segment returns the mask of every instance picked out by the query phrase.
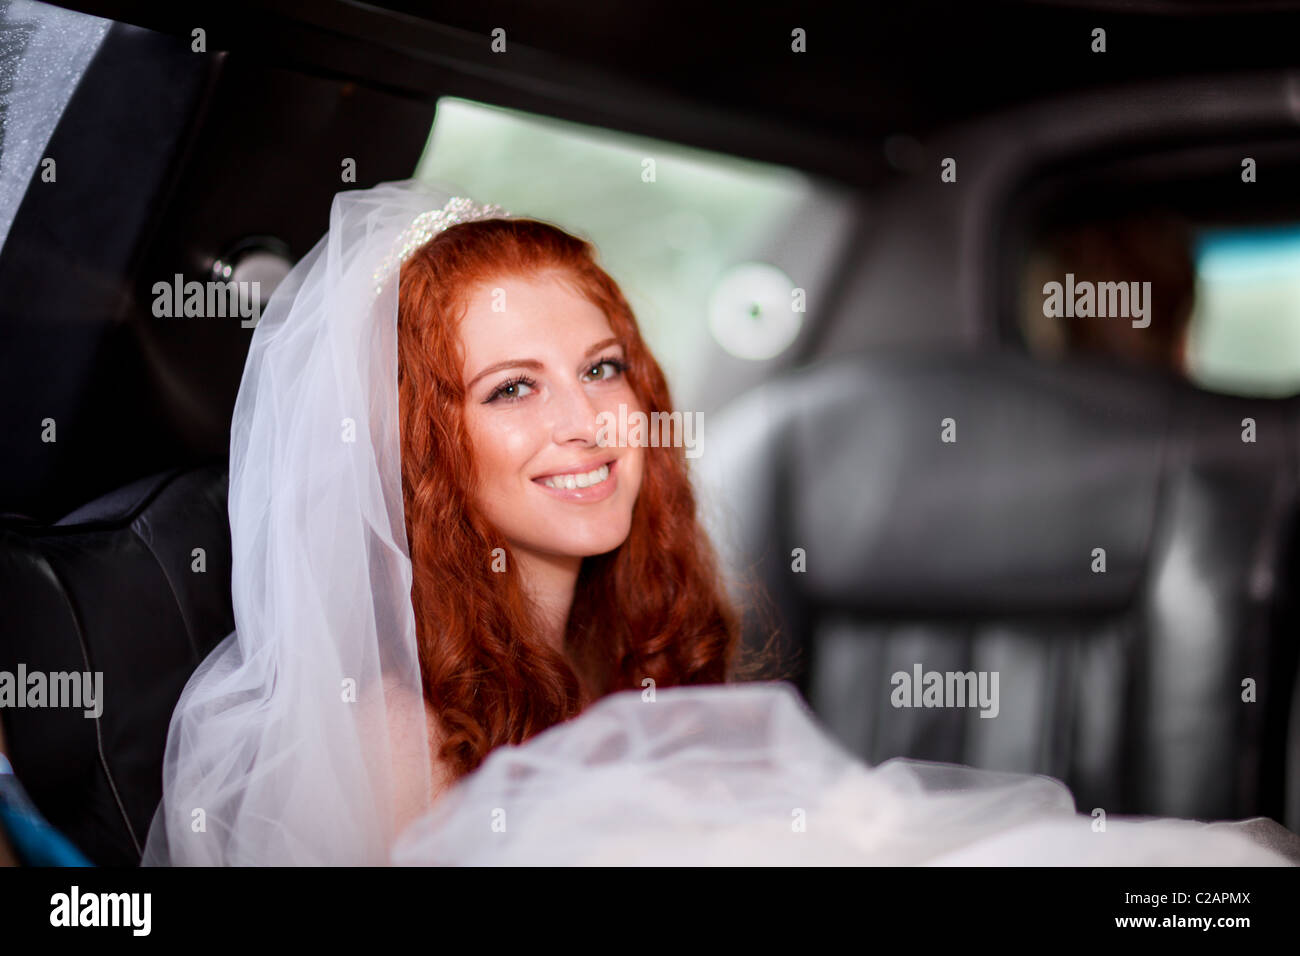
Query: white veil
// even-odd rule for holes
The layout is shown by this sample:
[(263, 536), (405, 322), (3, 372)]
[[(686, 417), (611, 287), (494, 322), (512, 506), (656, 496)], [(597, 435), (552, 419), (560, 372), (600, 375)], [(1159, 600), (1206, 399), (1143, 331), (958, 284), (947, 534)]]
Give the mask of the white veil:
[(408, 181), (337, 194), (328, 232), (277, 289), (253, 335), (232, 423), (230, 491), (235, 629), (189, 679), (172, 717), (163, 766), (164, 793), (145, 847), (145, 864), (833, 863), (1284, 863), (1284, 859), (1233, 830), (1185, 821), (1114, 821), (1099, 835), (1059, 780), (910, 761), (867, 767), (833, 742), (790, 686), (779, 683), (621, 691), (598, 701), (581, 715), (520, 745), (499, 746), (476, 771), (431, 805), (429, 740), (422, 696), (400, 475), (395, 281), (376, 296), (376, 272), (416, 216), (443, 207), (452, 193)]
[(429, 749), (418, 659), (401, 483), (397, 375), (397, 287), (391, 280), (376, 297), (376, 272), (417, 215), (443, 207), (452, 193), (410, 181), (338, 193), (331, 207), (329, 231), (277, 287), (253, 334), (232, 420), (229, 504), (233, 551), (232, 593), (236, 628), (202, 663), (185, 687), (170, 723), (163, 768), (164, 796), (152, 824), (143, 859), (144, 864), (382, 864), (401, 821), (429, 805)]

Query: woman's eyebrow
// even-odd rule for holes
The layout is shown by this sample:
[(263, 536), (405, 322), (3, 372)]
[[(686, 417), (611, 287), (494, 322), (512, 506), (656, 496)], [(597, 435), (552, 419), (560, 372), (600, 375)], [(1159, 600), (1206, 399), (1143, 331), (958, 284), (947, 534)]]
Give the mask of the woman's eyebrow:
[[(499, 362), (487, 367), (478, 373), (470, 382), (466, 389), (472, 389), (479, 380), (488, 375), (505, 369), (522, 367), (537, 370), (543, 369), (543, 364), (536, 359), (518, 359)], [(620, 340), (616, 337), (610, 337), (594, 344), (584, 353), (584, 359), (610, 346), (620, 344)]]
[(477, 382), (484, 377), (497, 371), (518, 367), (528, 368), (538, 370), (543, 367), (541, 362), (533, 359), (518, 359), (499, 362), (487, 367), (471, 380), (466, 390), (472, 389)]
[(621, 344), (617, 337), (610, 337), (593, 344), (584, 354), (584, 358), (588, 358), (595, 353), (603, 350), (608, 347)]

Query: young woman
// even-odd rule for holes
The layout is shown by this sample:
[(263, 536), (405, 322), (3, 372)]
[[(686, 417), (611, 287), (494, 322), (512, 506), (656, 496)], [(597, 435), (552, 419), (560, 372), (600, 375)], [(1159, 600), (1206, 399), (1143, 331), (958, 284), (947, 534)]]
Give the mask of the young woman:
[(435, 774), (441, 784), (462, 778), (501, 744), (516, 744), (579, 713), (586, 705), (614, 690), (724, 682), (735, 659), (737, 623), (700, 525), (683, 448), (622, 441), (611, 426), (632, 416), (673, 411), (667, 384), (619, 287), (598, 264), (593, 246), (547, 223), (517, 218), (485, 218), (453, 225), (435, 235), (402, 263), (397, 307), (403, 492), (424, 700), (435, 745)]
[(737, 619), (700, 526), (683, 448), (621, 441), (605, 417), (672, 410), (668, 387), (618, 286), (597, 263), (594, 247), (558, 228), (411, 181), (338, 194), (328, 234), (277, 289), (254, 333), (232, 422), (230, 505), (236, 628), (193, 674), (173, 714), (164, 762), (164, 794), (146, 846), (145, 863), (384, 863), (397, 833), (499, 747), (518, 744), (581, 713), (591, 702), (612, 692), (719, 683), (764, 666), (737, 658)]

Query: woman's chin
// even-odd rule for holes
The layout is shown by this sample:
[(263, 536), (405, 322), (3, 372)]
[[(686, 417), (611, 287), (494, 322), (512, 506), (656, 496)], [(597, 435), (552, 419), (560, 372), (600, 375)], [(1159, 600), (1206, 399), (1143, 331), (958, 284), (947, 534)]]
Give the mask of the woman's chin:
[(620, 539), (607, 542), (599, 542), (577, 547), (573, 549), (572, 553), (580, 557), (593, 557), (607, 554), (616, 550), (622, 544), (625, 539), (621, 538)]
[(593, 557), (615, 551), (626, 539), (626, 534), (616, 536), (608, 534), (607, 530), (602, 534), (595, 534), (588, 536), (577, 537), (570, 535), (551, 542), (547, 548), (539, 549), (555, 555), (577, 558)]

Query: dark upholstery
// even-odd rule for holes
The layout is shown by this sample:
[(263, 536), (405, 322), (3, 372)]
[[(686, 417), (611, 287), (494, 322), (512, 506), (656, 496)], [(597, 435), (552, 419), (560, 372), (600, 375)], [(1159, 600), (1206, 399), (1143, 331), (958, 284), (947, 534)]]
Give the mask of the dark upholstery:
[[(707, 518), (732, 577), (756, 580), (771, 594), (788, 670), (835, 735), (870, 763), (902, 756), (1053, 775), (1072, 787), (1080, 810), (1217, 819), (1264, 815), (1284, 822), (1286, 760), (1300, 745), (1287, 734), (1297, 673), (1292, 571), (1297, 487), (1298, 401), (1244, 400), (1201, 392), (1171, 375), (1096, 364), (1044, 364), (1016, 354), (880, 354), (831, 359), (757, 389), (710, 421), (697, 476)], [(926, 671), (998, 671), (1000, 713), (990, 720), (974, 707), (893, 707), (891, 677), (920, 663)], [(756, 647), (765, 633), (761, 616), (749, 612), (745, 644)], [(956, 443), (940, 441), (944, 418), (956, 420)], [(1256, 442), (1240, 440), (1245, 417), (1256, 419)], [(1256, 703), (1241, 700), (1246, 677), (1257, 681)], [(1094, 548), (1105, 548), (1106, 572), (1092, 571)], [(792, 570), (794, 548), (806, 549), (806, 571)]]
[[(0, 600), (6, 610), (0, 623), (0, 671), (16, 673), (21, 662), (29, 672), (103, 672), (103, 711), (97, 720), (85, 717), (82, 710), (6, 708), (2, 714), (9, 752), (16, 773), (44, 815), (97, 864), (137, 864), (161, 791), (161, 763), (170, 714), (187, 679), (204, 656), (232, 630), (230, 536), (227, 515), (227, 479), (224, 464), (149, 477), (103, 497), (48, 527), (0, 526)], [(197, 547), (205, 551), (206, 571), (193, 571)]]

